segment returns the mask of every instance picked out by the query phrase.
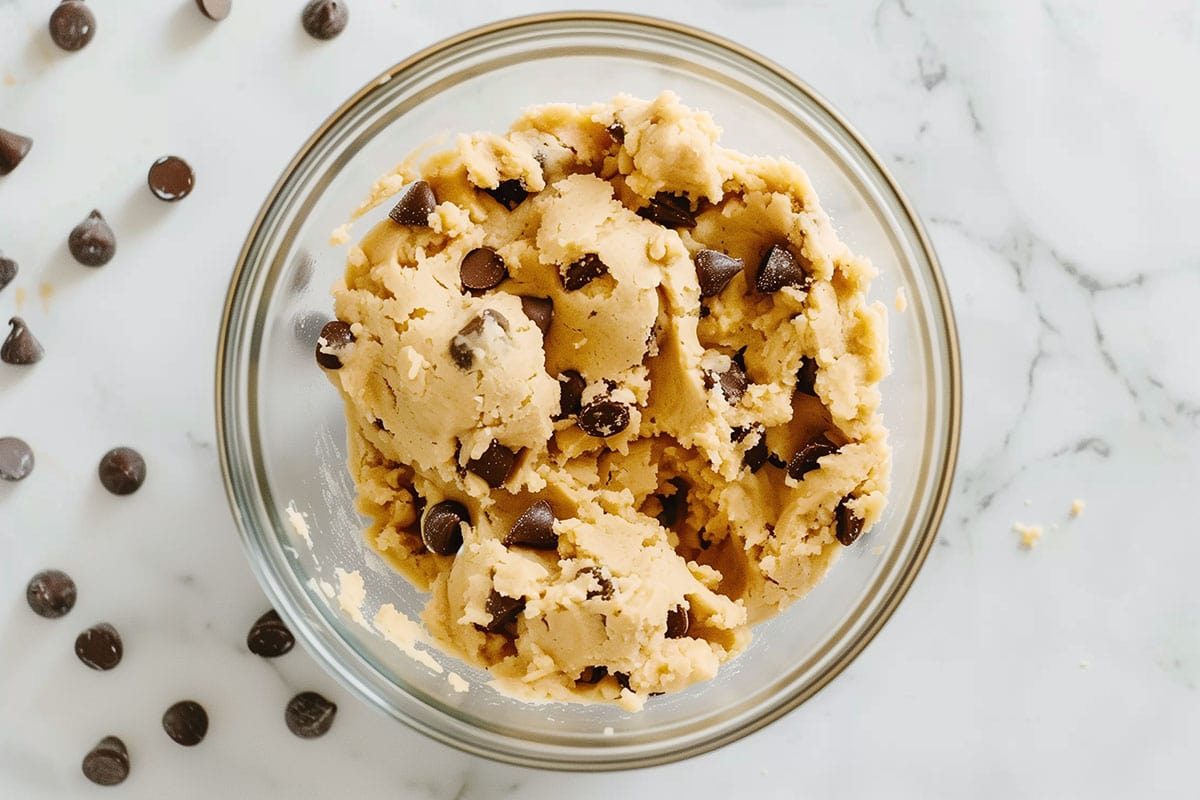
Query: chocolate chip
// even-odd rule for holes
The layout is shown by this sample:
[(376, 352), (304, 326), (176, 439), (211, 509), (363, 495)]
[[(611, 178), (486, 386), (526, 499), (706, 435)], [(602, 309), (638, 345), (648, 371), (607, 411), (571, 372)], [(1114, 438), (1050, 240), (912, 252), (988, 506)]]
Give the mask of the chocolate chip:
[(520, 296), (523, 313), (541, 330), (543, 337), (547, 334), (553, 318), (553, 299), (529, 296)]
[(231, 10), (231, 0), (196, 0), (197, 6), (202, 13), (211, 20), (218, 21), (225, 19), (229, 14)]
[(837, 523), (836, 539), (844, 546), (849, 546), (857, 540), (862, 532), (864, 520), (856, 514), (847, 504), (851, 497), (846, 495), (840, 502), (835, 511)]
[(35, 460), (32, 450), (26, 442), (16, 437), (0, 437), (0, 480), (15, 482), (25, 479), (33, 471)]
[(745, 394), (749, 382), (743, 366), (735, 359), (731, 359), (729, 368), (718, 375), (717, 379), (723, 395), (727, 402), (732, 406), (737, 404)]
[(560, 410), (556, 419), (563, 419), (579, 413), (581, 406), (581, 398), (587, 384), (581, 374), (573, 370), (567, 370), (558, 376), (560, 388)]
[(546, 500), (538, 500), (529, 506), (516, 520), (503, 540), (505, 547), (516, 546), (547, 550), (557, 549), (558, 536), (553, 527), (556, 518), (550, 505)]
[(43, 618), (52, 619), (60, 618), (71, 611), (76, 602), (77, 592), (75, 583), (67, 574), (59, 570), (52, 569), (39, 572), (27, 584), (26, 595), (27, 603), (34, 612)]
[(14, 280), (19, 270), (18, 265), (14, 260), (0, 256), (0, 290), (2, 290), (10, 283)]
[(613, 595), (614, 587), (609, 577), (600, 569), (596, 567), (589, 566), (583, 568), (578, 571), (577, 575), (592, 575), (598, 584), (599, 588), (595, 589), (588, 589), (586, 593), (586, 598), (590, 599), (598, 597), (605, 600), (610, 599)]
[(564, 288), (568, 291), (574, 291), (580, 289), (598, 277), (608, 274), (609, 270), (607, 265), (595, 253), (587, 253), (578, 260), (568, 265), (562, 276)]
[(773, 452), (770, 452), (767, 459), (768, 463), (777, 468), (782, 469), (786, 469), (787, 463), (779, 455)]
[(330, 40), (339, 35), (346, 27), (349, 15), (346, 3), (339, 0), (312, 0), (303, 8), (301, 20), (304, 30), (311, 36), (320, 40)]
[(809, 472), (820, 467), (819, 459), (837, 452), (838, 447), (823, 437), (821, 439), (806, 443), (799, 448), (788, 463), (787, 468), (787, 475), (796, 480), (800, 480)]
[(668, 611), (666, 622), (666, 638), (683, 638), (687, 634), (689, 627), (688, 607), (681, 605)]
[(437, 199), (430, 184), (422, 179), (410, 185), (402, 194), (400, 198), (389, 214), (390, 219), (401, 225), (417, 227), (428, 227), (428, 216), (436, 209)]
[(28, 137), (0, 128), (0, 176), (9, 174), (19, 165), (28, 153), (32, 146), (32, 140)]
[(486, 602), (485, 609), (492, 619), (486, 626), (482, 626), (485, 631), (492, 633), (500, 632), (516, 619), (527, 604), (523, 598), (510, 598), (493, 589)]
[(421, 524), (421, 536), (426, 547), (435, 554), (446, 556), (454, 555), (463, 545), (462, 523), (471, 524), (471, 519), (468, 511), (462, 503), (450, 499), (433, 505), (423, 514)]
[(664, 192), (659, 192), (647, 205), (636, 212), (638, 216), (668, 228), (690, 228), (695, 226), (696, 220), (690, 209), (690, 204), (686, 196), (674, 195)]
[(117, 447), (107, 452), (102, 458), (98, 467), (99, 478), (102, 485), (111, 493), (122, 496), (132, 494), (140, 488), (146, 477), (146, 464), (140, 453), (130, 447)]
[(697, 274), (701, 297), (710, 297), (720, 294), (730, 282), (744, 267), (744, 261), (739, 258), (734, 258), (715, 250), (705, 249), (696, 253), (693, 259)]
[(317, 340), (315, 355), (318, 365), (329, 370), (341, 369), (342, 363), (337, 352), (325, 352), (329, 351), (341, 351), (353, 344), (356, 340), (349, 324), (340, 320), (333, 320), (324, 325)]
[(307, 691), (296, 695), (288, 702), (285, 712), (285, 721), (288, 728), (294, 735), (303, 738), (315, 738), (323, 735), (330, 730), (337, 712), (337, 705), (315, 692)]
[(128, 776), (130, 771), (130, 761), (127, 749), (122, 740), (114, 736), (107, 736), (98, 742), (84, 758), (82, 762), (82, 771), (86, 778), (97, 785), (112, 786), (122, 783)]
[(589, 666), (584, 668), (577, 680), (578, 683), (591, 684), (596, 684), (608, 675), (607, 667), (602, 666)]
[(621, 688), (632, 691), (630, 683), (630, 676), (628, 673), (618, 672), (614, 672), (613, 674), (616, 681)]
[(96, 20), (91, 10), (80, 0), (63, 0), (52, 12), (49, 23), (50, 35), (55, 44), (63, 50), (72, 51), (80, 50), (90, 42), (94, 35), (96, 27)]
[(108, 263), (115, 255), (117, 245), (114, 232), (98, 210), (94, 210), (70, 232), (68, 243), (70, 252), (79, 263), (91, 267), (99, 267)]
[(624, 142), (626, 134), (626, 131), (623, 125), (620, 121), (615, 121), (607, 127), (607, 131), (615, 142), (620, 144)]
[(796, 390), (802, 394), (814, 397), (816, 397), (815, 383), (818, 366), (814, 358), (802, 357), (797, 375), (797, 379)]
[(671, 495), (664, 494), (656, 495), (662, 508), (656, 519), (662, 527), (667, 528), (673, 527), (681, 518), (686, 518), (688, 506), (687, 500), (688, 484), (682, 478), (676, 477), (667, 481), (675, 490)]
[(756, 425), (752, 428), (743, 426), (734, 427), (731, 438), (734, 442), (741, 442), (753, 431), (758, 431), (758, 441), (744, 452), (743, 459), (743, 465), (750, 469), (752, 474), (756, 473), (768, 462), (769, 454), (764, 430), (760, 425)]
[(518, 206), (526, 199), (529, 193), (526, 189), (522, 179), (508, 179), (500, 182), (497, 187), (482, 190), (511, 212)]
[(23, 319), (19, 317), (12, 317), (9, 322), (11, 329), (8, 335), (0, 347), (0, 361), (13, 365), (31, 365), (41, 360), (44, 354), (44, 348), (28, 328)]
[(464, 289), (475, 291), (485, 291), (495, 287), (508, 277), (508, 272), (504, 261), (494, 249), (486, 247), (481, 247), (472, 250), (464, 257), (460, 265), (460, 278)]
[(178, 201), (190, 194), (194, 185), (194, 172), (187, 162), (176, 156), (164, 156), (155, 161), (149, 169), (147, 180), (150, 190), (158, 199), (168, 202)]
[(500, 444), (497, 440), (493, 440), (483, 454), (477, 458), (469, 460), (466, 465), (466, 469), (484, 479), (490, 488), (497, 488), (504, 484), (511, 474), (515, 466), (517, 458), (517, 453)]
[(116, 629), (108, 623), (100, 623), (81, 632), (76, 639), (74, 647), (76, 655), (87, 666), (95, 670), (110, 670), (120, 663), (123, 653), (122, 641)]
[(164, 712), (162, 719), (163, 728), (171, 739), (182, 746), (189, 747), (197, 745), (205, 738), (209, 724), (207, 712), (198, 702), (188, 700), (175, 703)]
[(295, 642), (294, 636), (286, 626), (276, 611), (271, 609), (255, 621), (247, 635), (247, 647), (252, 653), (265, 658), (273, 658), (281, 656), (293, 649)]
[(811, 264), (807, 259), (802, 257), (803, 265), (789, 249), (784, 246), (776, 244), (771, 246), (761, 261), (755, 284), (758, 291), (765, 293), (774, 293), (786, 286), (806, 284), (809, 279), (806, 269), (811, 269)]
[(577, 423), (580, 429), (589, 435), (600, 438), (606, 438), (619, 434), (627, 428), (630, 422), (630, 408), (627, 404), (609, 399), (599, 399), (591, 402), (579, 412)]
[(507, 319), (501, 314), (491, 309), (484, 309), (462, 328), (451, 341), (449, 351), (452, 359), (460, 369), (469, 370), (474, 365), (476, 349), (484, 349), (479, 346), (486, 343), (483, 339), (487, 321), (492, 322), (507, 334), (510, 329)]

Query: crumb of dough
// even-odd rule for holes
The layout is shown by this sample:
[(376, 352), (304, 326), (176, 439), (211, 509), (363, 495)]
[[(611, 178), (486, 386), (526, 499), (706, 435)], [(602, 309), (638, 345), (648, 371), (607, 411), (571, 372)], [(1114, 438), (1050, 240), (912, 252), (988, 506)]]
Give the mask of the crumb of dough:
[(427, 644), (427, 638), (421, 625), (401, 612), (391, 602), (381, 606), (373, 619), (374, 627), (387, 640), (409, 657), (428, 668), (435, 673), (441, 674), (445, 669), (436, 661), (430, 653), (417, 645)]
[(1013, 527), (1014, 531), (1020, 534), (1021, 538), (1020, 545), (1026, 549), (1032, 549), (1037, 543), (1043, 534), (1043, 528), (1039, 525), (1026, 525), (1017, 521)]
[(603, 731), (603, 735), (608, 736), (613, 736), (615, 732), (613, 726), (606, 726)]
[(1073, 501), (1070, 508), (1070, 516), (1073, 518), (1077, 518), (1083, 513), (1086, 504), (1083, 499), (1076, 498)]
[(909, 303), (905, 287), (902, 286), (897, 288), (894, 303), (895, 310), (899, 313), (903, 313), (907, 310)]
[(297, 510), (295, 506), (294, 501), (290, 501), (285, 510), (285, 514), (293, 530), (305, 543), (310, 551), (313, 549), (313, 545), (308, 525), (302, 513)]
[(469, 683), (456, 672), (450, 671), (447, 675), (447, 680), (452, 689), (456, 692), (461, 693), (465, 693), (469, 691), (470, 687)]
[(366, 598), (365, 583), (361, 574), (357, 570), (348, 572), (340, 568), (335, 568), (335, 575), (339, 582), (339, 588), (337, 594), (337, 600), (340, 607), (358, 624), (367, 627), (366, 621), (361, 610)]
[(350, 239), (350, 223), (346, 223), (337, 227), (330, 233), (329, 244), (335, 246), (347, 243)]

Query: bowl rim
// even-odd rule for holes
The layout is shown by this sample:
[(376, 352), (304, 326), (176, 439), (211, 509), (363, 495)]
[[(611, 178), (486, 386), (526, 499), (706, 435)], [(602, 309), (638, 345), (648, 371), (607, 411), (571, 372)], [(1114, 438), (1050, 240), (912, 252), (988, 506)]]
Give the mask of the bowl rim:
[[(857, 129), (819, 93), (797, 75), (746, 46), (688, 24), (641, 14), (601, 11), (566, 11), (521, 15), (477, 26), (426, 46), (370, 79), (326, 117), (290, 160), (266, 196), (246, 236), (233, 269), (220, 320), (215, 367), (215, 421), (219, 459), (226, 496), (253, 573), (271, 601), (277, 599), (272, 579), (255, 555), (259, 550), (240, 512), (227, 438), (226, 373), (232, 317), (249, 268), (248, 257), (267, 217), (293, 174), (322, 138), (378, 86), (409, 69), (471, 40), (522, 28), (574, 22), (634, 25), (693, 39), (708, 46), (733, 53), (779, 79), (826, 114), (856, 145), (898, 204), (929, 267), (931, 294), (943, 321), (947, 374), (946, 443), (941, 455), (944, 471), (931, 497), (928, 523), (896, 582), (856, 637), (806, 686), (785, 701), (719, 735), (675, 749), (627, 759), (618, 755), (608, 761), (571, 761), (559, 759), (533, 759), (475, 746), (407, 715), (387, 714), (410, 728), (461, 751), (512, 764), (578, 771), (641, 768), (673, 762), (711, 751), (758, 731), (800, 706), (827, 685), (855, 660), (893, 615), (920, 572), (940, 528), (952, 490), (960, 445), (962, 390), (960, 349), (956, 321), (941, 263), (918, 213), (881, 159)], [(330, 664), (308, 630), (301, 625), (295, 632), (323, 669), (368, 706), (384, 713), (376, 699)]]

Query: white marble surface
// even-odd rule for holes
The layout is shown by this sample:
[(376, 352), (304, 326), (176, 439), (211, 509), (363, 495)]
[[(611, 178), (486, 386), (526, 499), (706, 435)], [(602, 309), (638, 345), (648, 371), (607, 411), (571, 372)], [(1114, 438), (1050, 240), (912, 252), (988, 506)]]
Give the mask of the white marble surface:
[[(297, 24), (299, 2), (240, 1), (228, 21), (211, 24), (186, 0), (151, 4), (90, 0), (99, 18), (97, 39), (77, 55), (56, 52), (44, 31), (50, 0), (0, 0), (0, 125), (36, 138), (27, 162), (0, 183), (0, 248), (22, 264), (18, 281), (0, 294), (0, 317), (20, 309), (48, 349), (46, 360), (26, 372), (0, 364), (0, 435), (19, 434), (37, 449), (38, 469), (24, 484), (0, 485), (0, 798), (203, 797), (606, 798), (628, 796), (880, 797), (1193, 796), (1200, 735), (1200, 535), (1188, 512), (1200, 484), (1200, 386), (1195, 304), (1200, 301), (1200, 106), (1200, 7), (1191, 2), (1127, 4), (1048, 0), (1039, 3), (682, 1), (655, 4), (655, 13), (721, 32), (784, 64), (819, 88), (877, 147), (929, 223), (957, 306), (965, 367), (966, 413), (958, 482), (939, 542), (910, 595), (881, 635), (841, 677), (798, 711), (750, 738), (693, 761), (644, 771), (588, 776), (522, 770), (462, 755), (395, 724), (352, 700), (301, 651), (269, 663), (244, 651), (245, 628), (267, 606), (244, 561), (221, 488), (212, 432), (212, 354), (225, 283), (250, 219), (286, 161), (320, 120), (366, 79), (419, 47), (475, 24), (561, 4), (353, 0), (351, 25), (337, 41), (309, 42)], [(94, 206), (108, 214), (121, 239), (117, 260), (96, 272), (71, 262), (65, 233)], [(76, 576), (81, 600), (68, 618), (50, 623), (30, 614), (22, 597), (27, 577), (50, 564)], [(283, 729), (279, 708), (295, 690), (323, 690), (342, 705), (332, 734), (303, 742)], [(151, 465), (147, 485), (130, 499), (108, 497), (93, 476), (99, 454), (120, 442), (141, 448)], [(134, 774), (122, 788), (104, 791), (83, 781), (78, 761), (98, 737), (119, 732), (133, 750)], [(112, 674), (86, 671), (70, 652), (76, 631), (105, 618), (125, 633), (126, 659)], [(197, 167), (197, 192), (177, 207), (154, 202), (142, 183), (150, 161), (177, 152)], [(181, 696), (202, 700), (213, 718), (207, 741), (186, 751), (160, 732), (160, 711)], [(1048, 526), (1034, 551), (1019, 549), (1014, 520)], [(1065, 519), (1073, 497), (1089, 501), (1079, 520)]]

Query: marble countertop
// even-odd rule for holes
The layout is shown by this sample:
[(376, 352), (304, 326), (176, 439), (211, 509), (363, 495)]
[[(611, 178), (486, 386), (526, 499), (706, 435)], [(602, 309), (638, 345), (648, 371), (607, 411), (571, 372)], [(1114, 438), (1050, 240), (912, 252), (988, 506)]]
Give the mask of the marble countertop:
[[(45, 33), (48, 2), (0, 0), (0, 125), (36, 139), (30, 157), (0, 184), (0, 248), (22, 266), (16, 282), (0, 293), (0, 318), (21, 312), (48, 350), (31, 371), (0, 365), (0, 435), (21, 435), (37, 450), (37, 469), (27, 481), (0, 487), (0, 797), (190, 797), (609, 798), (627, 796), (879, 797), (1168, 796), (1195, 792), (1194, 759), (1200, 740), (1200, 596), (1195, 588), (1200, 538), (1185, 501), (1200, 489), (1200, 377), (1194, 304), (1200, 301), (1200, 147), (1200, 8), (1195, 3), (1093, 4), (1066, 0), (972, 3), (676, 0), (654, 4), (654, 13), (720, 32), (783, 64), (812, 83), (873, 142), (926, 220), (946, 271), (962, 336), (966, 409), (958, 481), (937, 545), (900, 611), (851, 667), (804, 707), (748, 739), (679, 765), (604, 775), (557, 774), (498, 765), (439, 745), (358, 704), (301, 651), (269, 663), (244, 651), (245, 630), (267, 605), (246, 564), (224, 498), (214, 445), (211, 375), (219, 312), (236, 251), (263, 197), (309, 131), (367, 78), (436, 39), (500, 17), (561, 7), (552, 1), (413, 3), (355, 0), (347, 32), (327, 44), (306, 39), (297, 21), (300, 2), (243, 2), (219, 25), (203, 19), (190, 0), (153, 4), (90, 0), (99, 20), (96, 40), (76, 55), (56, 51)], [(22, 596), (28, 577), (51, 564), (75, 575), (81, 600), (68, 618), (51, 623), (31, 615)], [(79, 773), (80, 757), (106, 732), (120, 732), (136, 757), (132, 777), (115, 791), (89, 785)], [(65, 234), (95, 206), (119, 232), (117, 260), (95, 272), (72, 262)], [(148, 483), (132, 498), (109, 497), (94, 478), (98, 456), (117, 443), (139, 447), (151, 465)], [(281, 726), (281, 705), (300, 689), (322, 690), (342, 707), (331, 734), (300, 741)], [(125, 635), (125, 662), (111, 674), (84, 670), (70, 651), (77, 630), (106, 618)], [(197, 170), (196, 193), (173, 207), (151, 199), (143, 180), (149, 163), (168, 152), (186, 156)], [(185, 696), (203, 701), (213, 719), (207, 740), (195, 750), (176, 747), (158, 728), (162, 709)], [(1042, 523), (1046, 533), (1032, 550), (1021, 549), (1013, 522)], [(1088, 501), (1082, 517), (1067, 519), (1074, 498)], [(615, 9), (646, 12), (646, 3), (618, 2)]]

